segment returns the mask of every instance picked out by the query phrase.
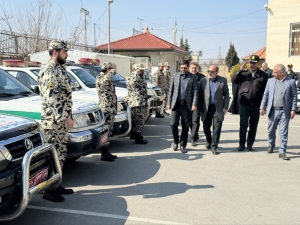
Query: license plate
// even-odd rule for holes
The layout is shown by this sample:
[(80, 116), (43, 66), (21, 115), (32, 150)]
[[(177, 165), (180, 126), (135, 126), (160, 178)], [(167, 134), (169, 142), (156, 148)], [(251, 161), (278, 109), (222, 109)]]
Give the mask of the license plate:
[(108, 134), (107, 133), (101, 136), (101, 144), (103, 144), (107, 142), (108, 140)]
[(39, 184), (47, 180), (48, 176), (48, 169), (49, 168), (45, 169), (40, 172), (34, 176), (35, 177), (30, 178), (29, 182), (29, 186), (30, 188)]

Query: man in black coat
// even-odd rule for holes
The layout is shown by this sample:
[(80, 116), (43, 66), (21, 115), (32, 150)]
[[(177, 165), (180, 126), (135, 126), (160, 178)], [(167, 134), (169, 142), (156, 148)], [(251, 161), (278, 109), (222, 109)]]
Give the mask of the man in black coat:
[(255, 140), (257, 129), (258, 124), (260, 116), (260, 105), (263, 95), (268, 79), (268, 75), (263, 71), (258, 69), (259, 60), (259, 56), (253, 54), (250, 58), (250, 69), (246, 70), (246, 62), (242, 65), (241, 69), (237, 74), (232, 77), (232, 83), (239, 85), (238, 93), (239, 109), (240, 118), (239, 143), (238, 151), (242, 151), (245, 150), (246, 138), (247, 130), (249, 124), (249, 130), (247, 140), (247, 149), (250, 151), (254, 151), (253, 145)]
[[(190, 127), (192, 135), (191, 136), (191, 144), (192, 146), (196, 146), (196, 142), (199, 138), (199, 134), (198, 134), (200, 126), (200, 114), (199, 107), (202, 103), (199, 98), (198, 101), (198, 105), (197, 110), (194, 110), (192, 114), (192, 120), (191, 118), (192, 123)], [(205, 77), (206, 76), (198, 72), (199, 66), (199, 65), (196, 61), (192, 61), (190, 64), (189, 68), (189, 72), (194, 76), (197, 81), (197, 84), (198, 92), (199, 94), (200, 82), (201, 78)]]
[[(181, 152), (183, 153), (187, 153), (186, 147), (188, 138), (188, 130), (191, 123), (192, 111), (197, 110), (198, 102), (198, 97), (197, 82), (193, 75), (188, 72), (188, 61), (180, 62), (180, 72), (174, 74), (171, 78), (170, 86), (169, 90), (168, 103), (167, 102), (168, 109), (171, 109), (171, 121), (170, 123), (174, 140), (173, 149), (175, 152), (178, 148), (178, 144), (180, 144)], [(180, 138), (179, 140), (178, 127), (180, 117), (182, 129)]]

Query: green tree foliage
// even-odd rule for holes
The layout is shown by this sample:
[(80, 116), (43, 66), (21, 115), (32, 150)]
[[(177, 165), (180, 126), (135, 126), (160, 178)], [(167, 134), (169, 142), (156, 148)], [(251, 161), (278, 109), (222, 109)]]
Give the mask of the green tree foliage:
[(184, 47), (183, 47), (188, 53), (190, 49), (190, 48), (187, 37), (185, 40)]
[(230, 42), (230, 47), (228, 51), (227, 55), (225, 59), (225, 62), (228, 67), (228, 72), (230, 71), (233, 66), (239, 63), (239, 59), (237, 55), (237, 52), (236, 52), (233, 44), (231, 43)]
[(184, 49), (184, 46), (183, 37), (180, 38), (180, 43), (179, 47)]

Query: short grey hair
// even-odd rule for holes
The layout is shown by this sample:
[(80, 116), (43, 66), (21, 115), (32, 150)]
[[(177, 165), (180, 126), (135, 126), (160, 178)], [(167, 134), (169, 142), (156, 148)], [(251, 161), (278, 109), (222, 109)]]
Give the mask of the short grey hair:
[(268, 65), (268, 63), (264, 62), (262, 65), (262, 67), (266, 65), (267, 67)]

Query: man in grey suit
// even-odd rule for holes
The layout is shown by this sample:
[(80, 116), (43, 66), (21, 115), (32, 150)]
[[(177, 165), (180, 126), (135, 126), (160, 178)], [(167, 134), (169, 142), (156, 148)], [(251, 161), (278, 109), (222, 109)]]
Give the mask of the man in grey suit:
[(295, 115), (297, 107), (297, 91), (295, 81), (291, 78), (286, 75), (286, 69), (284, 65), (279, 64), (274, 67), (273, 74), (274, 78), (269, 79), (266, 87), (260, 107), (260, 113), (262, 117), (265, 113), (268, 115), (269, 121), (268, 131), (269, 147), (267, 151), (268, 153), (272, 153), (275, 146), (276, 132), (277, 127), (279, 123), (279, 127), (280, 139), (279, 158), (285, 160), (289, 160), (286, 154), (288, 135), (288, 128), (290, 119), (293, 119)]
[[(192, 74), (188, 73), (188, 61), (184, 61), (180, 63), (180, 72), (174, 74), (171, 78), (169, 92), (167, 107), (171, 110), (171, 121), (170, 123), (174, 140), (173, 149), (175, 152), (178, 148), (178, 144), (180, 143), (180, 148), (182, 153), (187, 153), (186, 147), (188, 138), (188, 130), (191, 124), (192, 111), (197, 110), (198, 98), (197, 82)], [(179, 120), (181, 116), (181, 124), (182, 128), (180, 140), (179, 137), (178, 130)]]
[[(206, 148), (210, 150), (212, 146), (212, 153), (215, 155), (219, 154), (217, 151), (217, 149), (221, 133), (222, 123), (224, 119), (224, 115), (227, 113), (229, 104), (229, 92), (227, 83), (227, 79), (218, 75), (218, 67), (215, 65), (210, 65), (208, 72), (209, 76), (201, 79), (200, 83), (199, 96), (199, 101), (203, 103), (200, 106), (201, 119), (203, 122), (203, 130), (205, 134), (206, 138)], [(211, 127), (213, 123), (213, 137), (211, 134)]]

